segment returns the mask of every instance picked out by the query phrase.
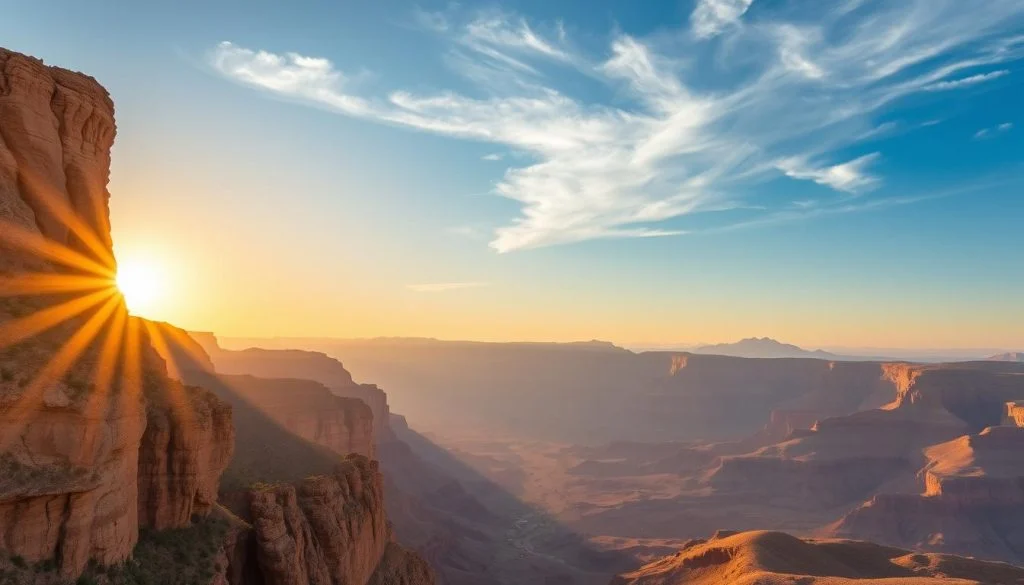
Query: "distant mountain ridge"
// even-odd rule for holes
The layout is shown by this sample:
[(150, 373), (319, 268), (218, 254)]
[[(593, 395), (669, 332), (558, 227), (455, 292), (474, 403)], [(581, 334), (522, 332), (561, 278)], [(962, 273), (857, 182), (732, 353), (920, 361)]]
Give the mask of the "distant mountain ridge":
[(987, 358), (988, 361), (1019, 362), (1024, 362), (1024, 352), (1005, 352), (1007, 353), (997, 354)]
[(852, 359), (847, 357), (820, 350), (809, 350), (790, 344), (783, 343), (768, 337), (751, 337), (732, 343), (724, 343), (704, 346), (691, 350), (691, 353), (751, 358), (806, 358), (829, 359)]

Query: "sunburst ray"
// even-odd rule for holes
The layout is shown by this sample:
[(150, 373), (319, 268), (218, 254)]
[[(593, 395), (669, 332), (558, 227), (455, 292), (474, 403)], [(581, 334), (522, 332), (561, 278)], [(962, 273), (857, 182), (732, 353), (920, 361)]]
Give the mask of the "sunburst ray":
[(57, 273), (39, 272), (5, 276), (0, 281), (0, 297), (27, 296), (37, 296), (50, 294), (71, 293), (83, 293), (89, 291), (112, 288), (113, 284), (110, 279), (96, 276), (63, 274)]
[(5, 221), (0, 224), (0, 241), (14, 248), (34, 254), (41, 259), (46, 260), (87, 273), (106, 278), (113, 281), (116, 276), (115, 263), (106, 265), (51, 239), (47, 238), (38, 232), (32, 231), (12, 222)]
[[(82, 218), (81, 213), (72, 208), (71, 204), (44, 180), (29, 173), (22, 173), (22, 184), (34, 201), (42, 205), (49, 214), (69, 230), (90, 251), (99, 262), (112, 270), (115, 265), (115, 260), (108, 243), (103, 241), (95, 228), (87, 224)], [(97, 226), (104, 224), (108, 221), (100, 215), (91, 199), (86, 202)]]
[(37, 407), (47, 388), (54, 384), (64, 376), (101, 330), (120, 301), (119, 297), (112, 296), (75, 331), (43, 367), (20, 394), (13, 405), (6, 409), (5, 417), (9, 422), (5, 425), (4, 434), (0, 439), (0, 451), (7, 449), (10, 441), (19, 436), (24, 425), (27, 421), (26, 412), (33, 408)]
[(89, 421), (86, 432), (79, 449), (79, 457), (91, 448), (104, 427), (99, 420), (105, 409), (109, 408), (111, 404), (109, 399), (112, 393), (115, 374), (117, 373), (126, 331), (127, 311), (123, 305), (123, 301), (119, 301), (108, 327), (106, 336), (103, 342), (93, 376), (95, 390), (89, 397), (84, 410), (84, 418)]
[[(165, 358), (170, 376), (178, 380), (182, 380), (182, 370), (161, 331), (159, 326), (149, 321), (143, 321), (150, 344), (156, 352)], [(191, 422), (192, 414), (191, 409), (187, 403), (186, 389), (182, 384), (169, 380), (164, 387), (164, 396), (174, 413), (182, 423), (187, 424)]]
[(115, 288), (111, 287), (65, 301), (53, 306), (38, 311), (30, 315), (0, 324), (0, 349), (24, 341), (76, 316), (105, 301), (109, 302), (112, 297), (118, 296)]

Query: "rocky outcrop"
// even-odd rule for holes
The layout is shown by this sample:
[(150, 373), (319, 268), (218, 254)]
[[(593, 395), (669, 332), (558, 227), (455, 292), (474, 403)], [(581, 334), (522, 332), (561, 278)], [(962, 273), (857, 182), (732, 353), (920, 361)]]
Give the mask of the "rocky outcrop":
[(264, 378), (287, 378), (313, 380), (327, 387), (331, 393), (341, 397), (360, 399), (369, 406), (373, 415), (374, 434), (378, 443), (394, 440), (394, 435), (390, 427), (390, 412), (386, 393), (375, 384), (357, 384), (341, 362), (321, 352), (287, 349), (277, 350), (254, 348), (238, 351), (221, 349), (214, 335), (207, 333), (190, 333), (210, 357), (216, 370), (223, 374), (246, 374)]
[(419, 558), (404, 552), (391, 542), (391, 533), (384, 510), (383, 480), (376, 463), (353, 454), (333, 474), (308, 478), (298, 485), (275, 485), (255, 488), (249, 495), (250, 513), (256, 536), (258, 562), (267, 585), (364, 585), (370, 583), (406, 583), (420, 585), (433, 583), (432, 573)]
[(231, 453), (231, 411), (205, 391), (184, 388), (167, 377), (164, 362), (154, 353), (139, 321), (129, 317), (113, 283), (114, 265), (108, 214), (110, 149), (115, 135), (113, 105), (106, 91), (91, 77), (46, 65), (35, 59), (0, 49), (0, 272), (7, 296), (0, 302), (0, 526), (0, 548), (29, 562), (54, 563), (65, 577), (77, 575), (91, 561), (107, 566), (128, 559), (137, 541), (140, 525), (158, 528), (185, 526), (192, 515), (210, 511), (219, 475)]
[(833, 535), (872, 539), (883, 543), (925, 550), (954, 553), (1019, 563), (1024, 559), (1024, 429), (1013, 427), (991, 427), (976, 435), (968, 435), (924, 449), (926, 463), (919, 474), (924, 480), (924, 490), (918, 494), (898, 493), (880, 493), (845, 516), (830, 529)]
[(950, 364), (903, 366), (904, 371), (894, 376), (897, 381), (897, 396), (888, 408), (910, 406), (923, 411), (944, 411), (950, 413), (970, 426), (975, 433), (987, 427), (1002, 424), (1007, 401), (1024, 398), (1024, 367), (1014, 363), (990, 362), (969, 362), (960, 364)]
[(216, 503), (220, 477), (231, 459), (234, 448), (234, 431), (231, 407), (203, 389), (182, 386), (172, 382), (175, 386), (172, 391), (152, 400), (147, 410), (147, 423), (140, 447), (138, 464), (139, 518), (141, 524), (159, 530), (187, 525), (193, 515), (207, 515)]
[(301, 379), (271, 379), (237, 376), (221, 376), (234, 392), (279, 425), (293, 434), (310, 442), (327, 448), (342, 457), (352, 452), (372, 458), (376, 452), (373, 431), (374, 419), (370, 408), (361, 400), (336, 396), (319, 383)]
[(980, 583), (1012, 585), (1024, 578), (1024, 568), (941, 554), (921, 554), (866, 542), (834, 540), (804, 540), (779, 532), (758, 531), (737, 533), (724, 532), (712, 538), (692, 541), (677, 553), (652, 562), (635, 571), (621, 575), (612, 581), (612, 585), (717, 585), (727, 583), (798, 583), (805, 585), (840, 583), (912, 583), (916, 585), (927, 585)]
[[(110, 151), (115, 135), (113, 104), (106, 90), (90, 77), (63, 69), (44, 65), (41, 61), (0, 48), (0, 218), (110, 266), (112, 260), (108, 210), (109, 194), (106, 187), (109, 177)], [(5, 265), (37, 268), (46, 265), (38, 255), (17, 255), (3, 252)]]
[(1006, 409), (1003, 424), (1013, 426), (1024, 427), (1024, 401), (1010, 401), (1005, 404)]
[[(25, 389), (16, 387), (17, 381), (1, 382), (3, 400), (0, 404), (0, 529), (0, 549), (34, 562), (55, 558), (64, 574), (77, 574), (91, 559), (103, 564), (112, 564), (127, 558), (135, 544), (138, 534), (136, 477), (140, 441), (145, 427), (145, 410), (139, 396), (126, 395), (120, 388), (112, 389), (111, 395), (119, 397), (100, 407), (63, 383), (55, 383), (44, 389), (40, 402), (28, 408), (17, 408), (17, 401), (25, 396)], [(32, 379), (34, 369), (16, 369), (8, 362), (4, 365), (20, 379)]]
[(887, 373), (888, 364), (868, 362), (846, 362), (811, 359), (752, 359), (715, 355), (680, 354), (673, 356), (668, 376), (653, 401), (651, 416), (658, 419), (676, 416), (682, 412), (701, 413), (693, 424), (700, 425), (706, 438), (737, 438), (755, 432), (769, 422), (764, 434), (775, 436), (775, 441), (784, 438), (788, 429), (807, 428), (807, 422), (882, 406), (896, 398), (898, 385)]

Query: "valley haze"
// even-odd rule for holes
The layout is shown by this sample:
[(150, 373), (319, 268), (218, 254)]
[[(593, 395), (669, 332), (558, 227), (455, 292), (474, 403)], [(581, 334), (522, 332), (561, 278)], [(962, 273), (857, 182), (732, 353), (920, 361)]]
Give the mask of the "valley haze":
[(0, 585), (1024, 585), (1024, 229), (1024, 2), (1017, 0), (780, 0), (269, 2), (0, 2)]

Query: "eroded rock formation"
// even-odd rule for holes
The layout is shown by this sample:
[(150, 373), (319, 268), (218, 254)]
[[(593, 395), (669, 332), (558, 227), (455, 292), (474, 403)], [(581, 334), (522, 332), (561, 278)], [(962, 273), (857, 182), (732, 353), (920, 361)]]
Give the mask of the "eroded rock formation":
[(925, 482), (920, 493), (880, 493), (842, 518), (832, 529), (834, 535), (867, 538), (883, 543), (920, 549), (962, 554), (1020, 563), (1024, 560), (1024, 428), (1003, 426), (987, 428), (977, 435), (968, 435), (924, 449), (926, 463), (919, 474)]
[(193, 333), (191, 336), (200, 344), (209, 356), (218, 372), (225, 374), (246, 374), (264, 378), (289, 378), (313, 380), (325, 386), (334, 394), (341, 397), (356, 398), (366, 403), (372, 411), (374, 423), (374, 434), (378, 443), (394, 440), (394, 435), (390, 427), (390, 412), (386, 393), (376, 385), (356, 383), (341, 362), (321, 352), (288, 349), (276, 350), (252, 348), (239, 351), (227, 350), (220, 347), (214, 335), (207, 333)]
[[(140, 525), (161, 528), (182, 526), (211, 508), (220, 473), (231, 453), (231, 410), (203, 390), (185, 388), (167, 377), (164, 363), (152, 350), (139, 322), (128, 317), (111, 279), (114, 267), (108, 215), (110, 150), (115, 134), (113, 105), (107, 92), (89, 76), (49, 66), (35, 59), (0, 48), (0, 237), (0, 278), (21, 296), (3, 298), (0, 312), (0, 548), (29, 562), (51, 561), (66, 575), (77, 575), (91, 560), (105, 566), (127, 559), (137, 541)], [(79, 294), (66, 286), (89, 278), (92, 287)]]
[[(111, 247), (108, 208), (109, 194), (106, 187), (109, 177), (110, 151), (115, 135), (113, 104), (106, 90), (91, 77), (56, 67), (46, 66), (39, 60), (0, 48), (0, 218), (42, 235), (51, 241), (93, 256), (109, 255)], [(64, 212), (72, 212), (75, 220), (87, 227), (94, 241), (85, 242), (83, 233), (72, 230)], [(43, 265), (38, 256), (20, 256), (19, 260), (37, 268)], [(16, 260), (15, 256), (5, 253), (5, 264)]]
[(258, 559), (266, 585), (334, 585), (380, 583), (407, 583), (421, 585), (433, 583), (432, 573), (422, 560), (396, 547), (391, 541), (391, 532), (384, 509), (383, 479), (376, 463), (357, 455), (349, 456), (333, 474), (308, 478), (298, 485), (275, 485), (255, 488), (249, 495), (250, 513), (258, 544)]
[(1020, 401), (1013, 401), (1007, 402), (1005, 406), (1006, 408), (1004, 420), (1004, 424), (1009, 425), (1014, 425), (1020, 427), (1024, 427), (1024, 400)]

